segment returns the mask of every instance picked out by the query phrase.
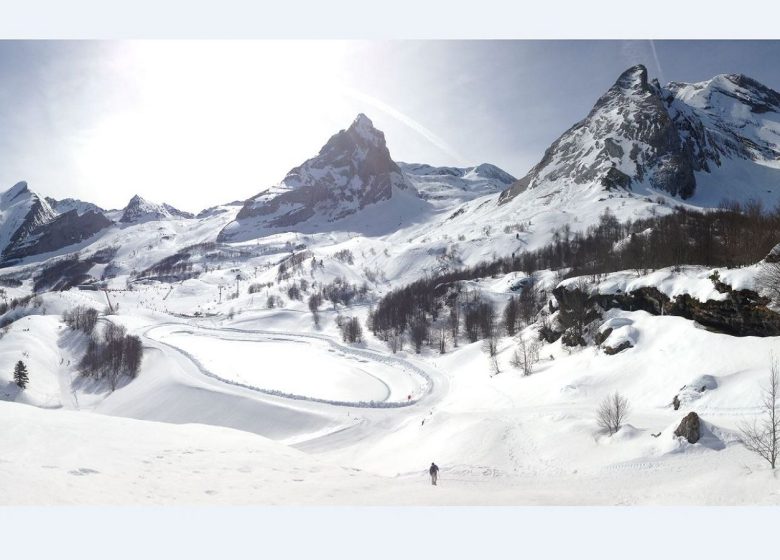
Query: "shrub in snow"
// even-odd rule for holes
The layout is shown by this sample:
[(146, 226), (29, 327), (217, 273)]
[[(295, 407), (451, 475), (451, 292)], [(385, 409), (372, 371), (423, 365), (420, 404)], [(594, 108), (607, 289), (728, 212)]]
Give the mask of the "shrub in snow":
[(354, 264), (354, 255), (351, 250), (347, 249), (342, 249), (344, 250), (337, 251), (334, 255), (335, 258), (342, 262), (350, 265)]

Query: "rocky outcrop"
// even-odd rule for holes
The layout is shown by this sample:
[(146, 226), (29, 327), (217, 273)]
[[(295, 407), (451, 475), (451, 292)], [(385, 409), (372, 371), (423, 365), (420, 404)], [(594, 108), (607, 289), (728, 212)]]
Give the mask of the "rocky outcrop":
[(629, 340), (624, 340), (614, 347), (608, 346), (603, 346), (604, 353), (608, 355), (612, 355), (616, 354), (633, 347), (633, 345)]
[(699, 441), (701, 428), (700, 419), (696, 412), (691, 412), (685, 416), (674, 432), (675, 437), (684, 437), (689, 443), (693, 444)]
[[(589, 306), (595, 309), (597, 306), (605, 310), (616, 308), (628, 311), (642, 310), (655, 315), (670, 315), (679, 316), (692, 320), (714, 331), (737, 336), (756, 336), (763, 337), (780, 335), (780, 314), (769, 308), (770, 300), (751, 290), (734, 290), (726, 284), (718, 281), (715, 287), (727, 295), (726, 299), (701, 301), (687, 294), (681, 294), (672, 300), (655, 287), (643, 287), (627, 293), (605, 294), (591, 294), (587, 296)], [(577, 290), (560, 286), (552, 292), (563, 310), (570, 305), (579, 305)]]

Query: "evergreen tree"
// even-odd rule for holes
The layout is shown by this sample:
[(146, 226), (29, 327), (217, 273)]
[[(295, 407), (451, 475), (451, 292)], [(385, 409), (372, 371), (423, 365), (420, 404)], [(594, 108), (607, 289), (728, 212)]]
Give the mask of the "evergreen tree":
[(19, 360), (14, 369), (14, 381), (20, 389), (25, 389), (29, 380), (27, 368), (23, 361)]

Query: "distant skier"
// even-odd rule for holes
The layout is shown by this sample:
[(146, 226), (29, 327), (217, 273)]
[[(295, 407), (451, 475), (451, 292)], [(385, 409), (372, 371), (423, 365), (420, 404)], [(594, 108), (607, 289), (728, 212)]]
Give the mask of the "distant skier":
[(429, 473), (431, 477), (432, 483), (432, 485), (437, 485), (438, 474), (439, 468), (436, 464), (432, 462), (430, 467), (429, 469)]

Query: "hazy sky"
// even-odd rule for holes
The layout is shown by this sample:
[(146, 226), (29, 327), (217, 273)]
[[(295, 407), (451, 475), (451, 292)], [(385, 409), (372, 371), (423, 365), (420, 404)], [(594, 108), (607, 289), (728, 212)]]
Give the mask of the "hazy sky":
[(780, 90), (780, 41), (708, 42), (589, 41), (327, 42), (178, 42), (0, 42), (0, 190), (27, 179), (32, 189), (46, 196), (82, 198), (110, 208), (124, 206), (133, 193), (190, 210), (247, 197), (280, 180), (289, 169), (315, 154), (332, 134), (347, 126), (358, 112), (365, 112), (386, 135), (392, 156), (397, 160), (454, 166), (491, 162), (520, 177), (538, 160), (549, 143), (583, 116), (624, 68), (642, 62), (659, 81), (700, 81), (721, 73), (743, 73)]

